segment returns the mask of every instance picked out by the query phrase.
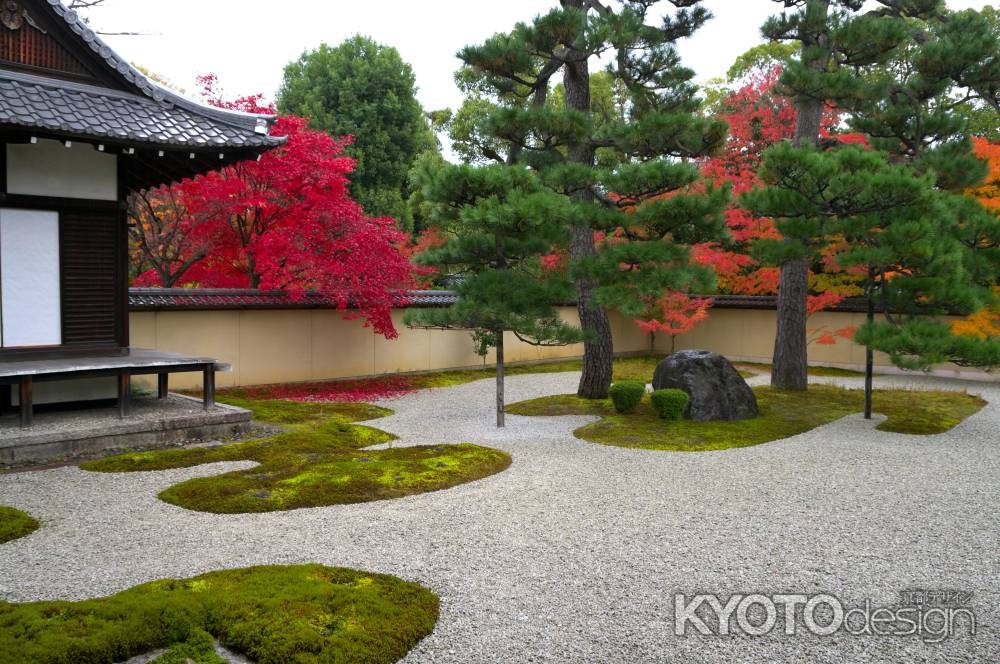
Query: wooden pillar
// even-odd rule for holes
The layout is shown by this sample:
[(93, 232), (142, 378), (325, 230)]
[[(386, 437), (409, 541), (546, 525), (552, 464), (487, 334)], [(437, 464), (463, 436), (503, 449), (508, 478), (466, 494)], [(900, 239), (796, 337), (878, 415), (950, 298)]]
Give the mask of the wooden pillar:
[(215, 405), (215, 369), (214, 364), (206, 366), (203, 372), (203, 404), (205, 412), (211, 410)]
[(0, 385), (0, 414), (2, 414), (12, 407), (12, 386), (8, 384)]
[(21, 428), (27, 428), (33, 425), (33, 379), (31, 375), (20, 377), (19, 387), (20, 411), (20, 424)]
[(169, 389), (169, 375), (166, 371), (162, 373), (158, 374), (158, 398), (163, 399), (167, 398)]
[(124, 418), (129, 416), (131, 411), (131, 374), (128, 368), (120, 370), (118, 378), (118, 397), (119, 417)]

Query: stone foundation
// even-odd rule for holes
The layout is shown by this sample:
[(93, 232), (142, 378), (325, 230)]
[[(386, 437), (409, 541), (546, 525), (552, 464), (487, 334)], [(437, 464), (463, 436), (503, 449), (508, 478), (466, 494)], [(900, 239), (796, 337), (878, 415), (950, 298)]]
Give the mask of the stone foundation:
[(133, 415), (119, 420), (115, 405), (108, 405), (38, 411), (33, 428), (20, 429), (16, 415), (9, 413), (0, 418), (0, 464), (15, 465), (56, 461), (108, 450), (133, 450), (179, 444), (190, 441), (229, 438), (249, 431), (251, 427), (251, 411), (222, 404), (205, 413), (201, 401), (172, 393), (167, 399), (137, 398), (133, 399)]

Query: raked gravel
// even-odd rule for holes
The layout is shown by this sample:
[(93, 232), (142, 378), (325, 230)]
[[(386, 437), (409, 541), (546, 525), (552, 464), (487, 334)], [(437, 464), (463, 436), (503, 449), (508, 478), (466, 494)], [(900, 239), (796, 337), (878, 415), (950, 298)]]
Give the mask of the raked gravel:
[[(451, 489), (397, 500), (255, 515), (210, 515), (160, 503), (155, 494), (177, 481), (247, 467), (248, 463), (223, 463), (170, 471), (122, 474), (89, 473), (74, 467), (0, 475), (0, 502), (28, 511), (43, 520), (43, 527), (28, 537), (0, 546), (0, 597), (10, 601), (89, 598), (110, 594), (152, 579), (189, 576), (221, 568), (312, 562), (374, 570), (422, 583), (441, 596), (441, 615), (435, 631), (411, 652), (405, 662), (795, 662), (984, 662), (1000, 662), (1000, 384), (886, 377), (877, 383), (963, 389), (983, 395), (992, 404), (945, 435), (918, 437), (874, 431), (875, 424), (854, 415), (799, 436), (749, 448), (698, 454), (608, 448), (575, 439), (571, 432), (589, 418), (529, 418), (510, 416), (504, 432), (493, 428), (493, 382), (487, 381), (414, 393), (386, 404), (397, 412), (372, 424), (401, 436), (403, 444), (471, 441), (511, 452), (515, 463), (504, 473)], [(980, 626), (975, 637), (960, 635), (933, 646), (911, 636), (675, 636), (673, 593), (830, 592), (853, 606), (870, 597), (876, 605), (892, 605), (905, 588), (971, 590)], [(575, 390), (578, 373), (517, 375), (507, 381), (508, 402)], [(825, 379), (857, 387), (856, 379)]]

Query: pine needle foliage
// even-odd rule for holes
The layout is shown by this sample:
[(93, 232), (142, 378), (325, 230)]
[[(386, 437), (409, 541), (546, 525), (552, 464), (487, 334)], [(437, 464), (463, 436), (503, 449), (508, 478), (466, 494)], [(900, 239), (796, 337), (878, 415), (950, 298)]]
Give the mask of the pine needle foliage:
[[(606, 398), (611, 381), (612, 343), (606, 308), (615, 308), (631, 316), (645, 311), (667, 291), (708, 290), (714, 281), (708, 269), (690, 264), (690, 248), (693, 243), (725, 240), (723, 213), (729, 192), (701, 184), (695, 160), (720, 148), (726, 135), (725, 122), (700, 116), (693, 71), (682, 65), (674, 43), (696, 32), (711, 16), (698, 0), (629, 0), (606, 4), (593, 0), (561, 0), (557, 8), (458, 52), (465, 65), (455, 78), (470, 97), (450, 125), (464, 155), (472, 162), (493, 164), (488, 172), (499, 182), (501, 169), (528, 170), (543, 189), (530, 191), (536, 212), (550, 213), (544, 223), (562, 226), (563, 240), (548, 251), (567, 254), (584, 340), (584, 366), (578, 393), (587, 398)], [(591, 73), (591, 66), (603, 55), (611, 63), (604, 72)], [(560, 234), (547, 230), (539, 237), (552, 238)], [(469, 172), (451, 169), (451, 178)], [(507, 179), (521, 187), (521, 176)]]

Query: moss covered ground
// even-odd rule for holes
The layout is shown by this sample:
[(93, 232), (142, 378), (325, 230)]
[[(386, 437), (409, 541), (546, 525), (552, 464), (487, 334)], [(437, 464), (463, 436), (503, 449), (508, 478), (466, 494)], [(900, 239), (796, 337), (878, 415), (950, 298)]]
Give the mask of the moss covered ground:
[[(445, 371), (424, 374), (416, 374), (409, 377), (415, 387), (424, 388), (453, 386), (495, 376), (495, 369), (490, 366), (482, 369)], [(665, 357), (661, 355), (651, 355), (647, 356), (619, 357), (614, 360), (613, 369), (613, 381), (632, 380), (641, 380), (647, 383), (651, 380), (657, 364)], [(582, 371), (582, 360), (567, 360), (565, 361), (547, 362), (538, 364), (509, 366), (505, 368), (505, 376), (545, 373)]]
[(438, 598), (424, 587), (390, 576), (315, 565), (258, 567), (214, 572), (183, 580), (157, 580), (108, 597), (77, 602), (47, 601), (18, 604), (0, 602), (0, 657), (6, 664), (101, 664), (124, 661), (135, 656), (166, 649), (155, 661), (159, 664), (222, 664), (214, 650), (213, 636), (225, 647), (261, 664), (356, 662), (385, 663), (400, 660), (417, 642), (432, 631), (438, 616)]
[(417, 446), (363, 451), (359, 448), (394, 440), (392, 434), (354, 423), (391, 414), (389, 410), (366, 404), (348, 403), (321, 404), (284, 401), (245, 401), (226, 397), (225, 402), (252, 410), (256, 421), (281, 425), (289, 430), (266, 438), (206, 448), (170, 449), (120, 455), (81, 464), (82, 469), (100, 472), (127, 472), (189, 467), (212, 462), (250, 460), (261, 464), (253, 468), (185, 481), (167, 488), (158, 495), (163, 501), (189, 509), (217, 513), (264, 512), (379, 500), (443, 489), (491, 475), (507, 468), (512, 460), (505, 452), (470, 444)]
[[(557, 395), (512, 404), (507, 409), (507, 413), (530, 416), (595, 415), (603, 419), (580, 428), (573, 433), (579, 438), (601, 444), (655, 450), (686, 451), (716, 450), (749, 446), (793, 436), (863, 410), (863, 391), (824, 385), (811, 385), (806, 392), (779, 391), (766, 387), (754, 388), (761, 414), (756, 418), (732, 422), (697, 422), (688, 420), (664, 421), (654, 413), (647, 397), (633, 415), (618, 415), (609, 400), (585, 400), (572, 395)], [(940, 391), (876, 390), (873, 402), (873, 410), (888, 417), (877, 428), (883, 431), (921, 435), (943, 433), (980, 410), (987, 403), (978, 397), (958, 392)]]
[(39, 521), (24, 512), (14, 508), (6, 506), (0, 506), (0, 544), (23, 537), (31, 533), (40, 527)]
[[(220, 390), (220, 398), (243, 400), (290, 400), (312, 402), (352, 402), (391, 398), (422, 389), (454, 386), (495, 377), (495, 369), (491, 364), (479, 369), (464, 369), (415, 374), (394, 374), (361, 379), (336, 380), (307, 383), (233, 387)], [(633, 380), (651, 381), (656, 367), (664, 355), (646, 355), (615, 358), (613, 366), (613, 381)], [(504, 372), (509, 376), (581, 371), (582, 363), (579, 359), (507, 366)], [(758, 370), (747, 369), (739, 371), (745, 379), (758, 374)], [(192, 395), (200, 394), (191, 390)]]
[[(293, 400), (311, 402), (354, 402), (394, 397), (421, 389), (454, 386), (494, 377), (495, 369), (491, 364), (479, 369), (464, 369), (415, 374), (397, 374), (358, 379), (336, 380), (307, 383), (235, 387), (222, 389), (218, 392), (220, 399), (254, 400)], [(614, 380), (638, 379), (647, 382), (651, 380), (656, 366), (663, 356), (618, 357), (614, 362)], [(525, 365), (506, 366), (506, 375), (524, 375), (544, 373), (580, 371), (583, 366), (581, 360), (567, 360)], [(199, 393), (191, 391), (192, 396)]]
[[(864, 377), (864, 372), (845, 369), (835, 367), (813, 366), (808, 366), (808, 374), (812, 376), (823, 377)], [(770, 364), (746, 362), (735, 363), (738, 368), (764, 374), (770, 374), (772, 368)]]

